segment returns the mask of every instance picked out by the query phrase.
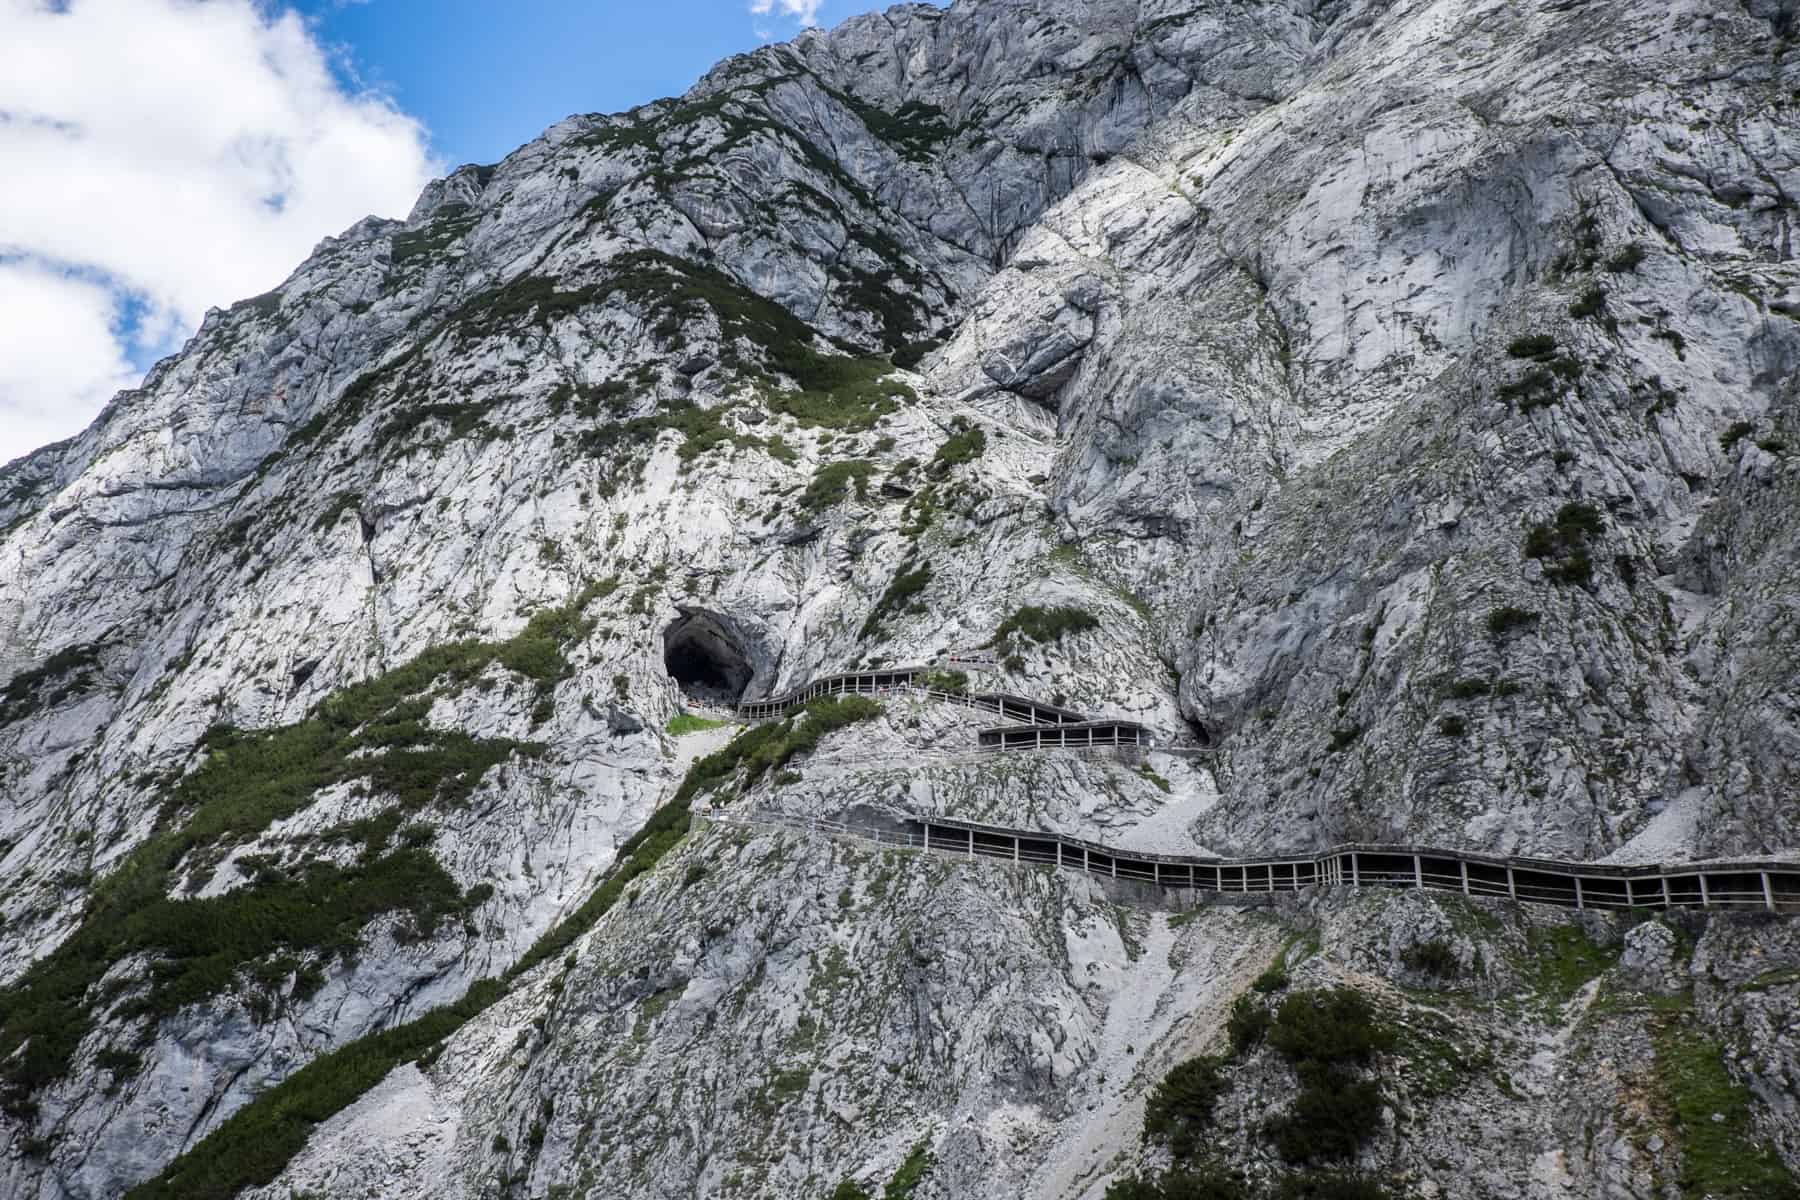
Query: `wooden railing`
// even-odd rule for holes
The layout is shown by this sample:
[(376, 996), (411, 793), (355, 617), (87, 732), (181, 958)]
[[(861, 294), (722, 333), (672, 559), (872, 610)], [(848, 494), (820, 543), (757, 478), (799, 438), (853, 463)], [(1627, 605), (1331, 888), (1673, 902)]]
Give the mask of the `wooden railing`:
[(770, 827), (845, 836), (898, 847), (1078, 870), (1097, 877), (1142, 882), (1167, 889), (1242, 894), (1273, 893), (1323, 886), (1416, 888), (1584, 909), (1661, 909), (1685, 907), (1756, 910), (1800, 916), (1800, 862), (1781, 860), (1722, 860), (1691, 864), (1617, 865), (1486, 854), (1411, 845), (1349, 844), (1310, 854), (1235, 859), (1131, 851), (1055, 832), (1022, 830), (939, 817), (902, 819), (887, 828), (772, 814), (745, 814), (697, 806), (696, 820), (752, 827)]
[(992, 713), (1023, 726), (1002, 726), (978, 731), (978, 747), (983, 750), (1035, 750), (1059, 748), (1146, 747), (1151, 743), (1150, 729), (1134, 721), (1095, 718), (1074, 710), (1005, 692), (955, 692), (922, 685), (919, 680), (934, 673), (934, 667), (903, 667), (886, 670), (843, 673), (822, 677), (782, 695), (738, 704), (734, 715), (748, 721), (779, 718), (816, 699), (850, 695), (881, 696), (911, 694)]

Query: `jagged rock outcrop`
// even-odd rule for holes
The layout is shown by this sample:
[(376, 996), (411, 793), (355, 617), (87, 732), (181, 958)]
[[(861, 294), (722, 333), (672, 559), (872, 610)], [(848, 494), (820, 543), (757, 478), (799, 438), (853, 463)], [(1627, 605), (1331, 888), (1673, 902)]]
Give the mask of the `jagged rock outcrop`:
[[(1551, 918), (1327, 894), (1271, 917), (1208, 910), (1180, 925), (1081, 883), (712, 830), (672, 848), (638, 833), (720, 735), (670, 732), (689, 688), (766, 696), (823, 673), (1001, 641), (997, 686), (1149, 724), (1164, 744), (1217, 755), (970, 762), (967, 714), (911, 702), (823, 738), (736, 802), (829, 818), (858, 805), (1042, 825), (1141, 846), (1254, 853), (1362, 837), (1634, 860), (1795, 848), (1800, 296), (1790, 237), (1800, 173), (1792, 4), (1333, 0), (967, 2), (897, 8), (722, 63), (687, 95), (616, 116), (572, 116), (494, 166), (467, 166), (427, 188), (405, 222), (370, 219), (323, 243), (278, 290), (223, 310), (80, 436), (0, 469), (0, 1190), (33, 1198), (110, 1196), (149, 1178), (321, 1054), (455, 1010), (456, 1022), (269, 1167), (268, 1190), (459, 1194), (827, 1194), (841, 1177), (885, 1181), (923, 1143), (937, 1158), (918, 1195), (1096, 1196), (1137, 1161), (1143, 1093), (1175, 1060), (1213, 1044), (1232, 1000), (1294, 931), (1320, 941), (1302, 982), (1360, 986), (1419, 1021), (1405, 946), (1442, 943), (1472, 989), (1455, 1010), (1488, 1065), (1394, 1088), (1388, 1134), (1362, 1161), (1445, 1195), (1651, 1194), (1687, 1160), (1662, 1073), (1607, 1091), (1583, 1072), (1656, 1058), (1669, 1000), (1758, 1102), (1737, 1133), (1798, 1153), (1786, 934), (1729, 924), (1589, 928), (1587, 945), (1624, 957), (1579, 998), (1521, 974)], [(1283, 1171), (1259, 1133), (1293, 1076), (1266, 1053), (1231, 1067), (1239, 1108), (1220, 1152), (1260, 1185)], [(1479, 1008), (1512, 992), (1556, 999), (1523, 1034)], [(1421, 1114), (1485, 1120), (1504, 1096), (1519, 1109), (1485, 1145)], [(1583, 1020), (1604, 987), (1631, 998), (1610, 1047)]]

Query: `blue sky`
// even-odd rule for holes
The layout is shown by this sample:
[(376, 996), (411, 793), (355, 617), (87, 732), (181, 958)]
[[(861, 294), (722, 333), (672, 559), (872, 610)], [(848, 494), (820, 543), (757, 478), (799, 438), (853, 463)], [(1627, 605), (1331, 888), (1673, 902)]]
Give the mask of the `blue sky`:
[[(753, 16), (746, 0), (663, 0), (652, 5), (613, 0), (526, 0), (507, 6), (488, 0), (308, 0), (300, 5), (324, 41), (344, 48), (362, 84), (387, 92), (400, 108), (424, 121), (434, 151), (447, 163), (493, 162), (571, 112), (614, 112), (684, 91), (719, 60), (760, 45), (759, 31), (781, 41), (800, 31), (800, 20), (779, 10)], [(817, 5), (817, 23), (827, 28), (854, 14), (888, 6), (856, 0), (827, 0)]]
[(53, 4), (0, 0), (0, 153), (9, 186), (0, 190), (0, 463), (83, 429), (113, 394), (136, 385), (153, 361), (178, 349), (211, 309), (277, 286), (317, 242), (368, 215), (403, 217), (430, 176), (464, 162), (492, 163), (572, 112), (613, 112), (681, 92), (723, 57), (883, 6), (859, 0), (516, 0), (66, 0)]

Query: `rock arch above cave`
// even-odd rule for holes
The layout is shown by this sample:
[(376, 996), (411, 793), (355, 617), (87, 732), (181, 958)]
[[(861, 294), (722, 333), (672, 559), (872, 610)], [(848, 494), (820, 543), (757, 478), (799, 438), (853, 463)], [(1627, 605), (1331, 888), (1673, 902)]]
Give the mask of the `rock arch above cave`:
[(707, 611), (692, 611), (684, 614), (666, 628), (663, 635), (665, 669), (686, 694), (705, 702), (735, 704), (743, 697), (755, 674), (749, 653), (728, 619)]

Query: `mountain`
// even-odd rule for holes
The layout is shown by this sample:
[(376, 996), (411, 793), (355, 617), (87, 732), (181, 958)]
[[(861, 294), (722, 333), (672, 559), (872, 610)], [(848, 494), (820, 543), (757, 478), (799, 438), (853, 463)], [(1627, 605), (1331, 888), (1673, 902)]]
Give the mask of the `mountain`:
[[(939, 815), (1173, 854), (1275, 855), (1370, 841), (1610, 863), (1790, 856), (1800, 841), (1800, 274), (1791, 244), (1800, 169), (1793, 0), (965, 0), (899, 7), (723, 62), (683, 98), (561, 122), (496, 165), (463, 167), (428, 187), (406, 222), (369, 219), (322, 243), (279, 289), (223, 309), (81, 435), (0, 470), (0, 1192), (15, 1197), (536, 1197), (1787, 1196), (1800, 1160), (1800, 938), (1787, 920), (1725, 913), (1605, 914), (1373, 888), (1198, 898), (1051, 869), (886, 849), (815, 826)], [(680, 715), (859, 669), (926, 663), (988, 644), (998, 661), (969, 685), (1148, 727), (1149, 754), (975, 753), (977, 713), (914, 693), (831, 702), (741, 731)]]

